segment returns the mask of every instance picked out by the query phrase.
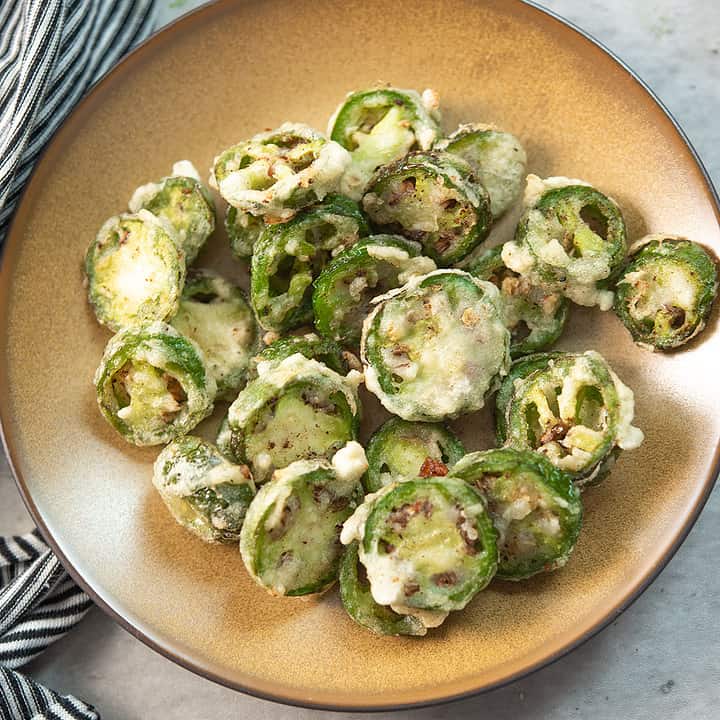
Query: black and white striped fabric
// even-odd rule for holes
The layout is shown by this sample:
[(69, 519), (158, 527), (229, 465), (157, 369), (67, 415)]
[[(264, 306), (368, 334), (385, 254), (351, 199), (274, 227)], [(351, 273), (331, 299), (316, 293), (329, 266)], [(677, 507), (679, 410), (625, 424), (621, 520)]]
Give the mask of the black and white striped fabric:
[[(128, 51), (152, 32), (156, 19), (154, 0), (0, 0), (0, 249), (16, 205), (40, 152), (79, 99)], [(0, 720), (96, 720), (100, 717), (93, 707), (70, 695), (63, 696), (39, 685), (16, 671), (74, 626), (90, 608), (91, 600), (74, 583), (36, 531), (24, 536), (0, 539)]]

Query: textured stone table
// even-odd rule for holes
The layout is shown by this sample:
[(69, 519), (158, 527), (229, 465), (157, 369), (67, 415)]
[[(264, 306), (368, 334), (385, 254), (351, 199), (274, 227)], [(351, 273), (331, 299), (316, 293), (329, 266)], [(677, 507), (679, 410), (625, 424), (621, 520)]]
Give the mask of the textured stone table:
[[(570, 655), (530, 677), (480, 697), (445, 706), (392, 714), (392, 718), (445, 719), (483, 718), (523, 720), (592, 718), (596, 720), (638, 720), (661, 718), (676, 720), (706, 720), (720, 716), (720, 569), (717, 564), (720, 553), (720, 491), (716, 490), (686, 542), (651, 588), (612, 625)], [(682, 125), (704, 161), (716, 184), (720, 184), (720, 8), (717, 0), (546, 0), (545, 5), (584, 28), (625, 60), (655, 90)], [(287, 707), (243, 696), (193, 675), (145, 647), (98, 611), (93, 610), (79, 627), (26, 669), (37, 679), (63, 692), (71, 692), (97, 705), (105, 720), (232, 718), (300, 720), (356, 717)], [(0, 533), (16, 533), (28, 530), (32, 525), (14, 486), (4, 459), (0, 457)], [(163, 5), (163, 23), (200, 2), (159, 0)]]

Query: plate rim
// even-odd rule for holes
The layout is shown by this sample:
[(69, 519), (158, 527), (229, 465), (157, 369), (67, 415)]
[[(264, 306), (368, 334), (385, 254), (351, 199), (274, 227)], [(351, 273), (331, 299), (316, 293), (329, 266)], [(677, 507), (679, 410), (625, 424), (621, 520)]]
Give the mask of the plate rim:
[[(720, 474), (720, 437), (716, 440), (711, 471), (705, 479), (699, 497), (665, 553), (635, 587), (610, 608), (601, 620), (551, 654), (520, 669), (499, 680), (474, 688), (418, 701), (379, 703), (366, 702), (362, 704), (321, 702), (302, 697), (299, 693), (270, 692), (229, 679), (201, 666), (177, 648), (173, 648), (141, 630), (114, 608), (82, 577), (65, 555), (46, 526), (18, 468), (16, 453), (12, 450), (6, 429), (11, 427), (7, 382), (0, 382), (0, 439), (11, 473), (24, 504), (47, 544), (76, 583), (107, 616), (141, 642), (162, 656), (201, 677), (233, 690), (261, 699), (296, 707), (337, 712), (381, 712), (429, 707), (471, 698), (506, 686), (553, 664), (585, 643), (612, 623), (644, 593), (668, 564), (691, 531), (710, 496)], [(211, 0), (173, 19), (136, 46), (92, 85), (57, 128), (40, 153), (15, 209), (0, 256), (0, 308), (5, 306), (9, 295), (10, 277), (9, 266), (19, 252), (20, 242), (9, 243), (14, 236), (20, 208), (27, 202), (36, 179), (36, 171), (61, 130), (81, 112), (86, 104), (122, 66), (157, 42), (158, 37), (195, 22), (197, 17), (215, 11), (220, 6), (233, 6), (236, 0)], [(720, 197), (704, 164), (679, 122), (646, 82), (622, 59), (593, 35), (570, 20), (532, 0), (512, 0), (517, 4), (527, 6), (575, 33), (608, 56), (615, 64), (640, 86), (671, 123), (675, 131), (687, 148), (704, 181), (714, 208), (716, 219), (720, 224)], [(7, 314), (0, 314), (0, 337), (7, 337)], [(7, 371), (6, 355), (0, 356), (0, 379), (6, 380)]]

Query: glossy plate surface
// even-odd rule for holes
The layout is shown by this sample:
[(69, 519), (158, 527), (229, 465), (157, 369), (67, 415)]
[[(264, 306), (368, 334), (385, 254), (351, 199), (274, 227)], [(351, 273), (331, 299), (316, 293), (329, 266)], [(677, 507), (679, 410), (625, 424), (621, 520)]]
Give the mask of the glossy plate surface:
[[(5, 253), (0, 289), (0, 410), (8, 452), (29, 507), (62, 558), (98, 602), (136, 635), (180, 663), (225, 684), (264, 696), (298, 704), (363, 709), (433, 702), (492, 687), (548, 662), (589, 636), (627, 605), (652, 579), (687, 533), (714, 482), (720, 431), (720, 387), (716, 380), (720, 341), (713, 325), (683, 353), (657, 356), (636, 348), (614, 314), (574, 308), (562, 349), (599, 349), (636, 393), (637, 423), (648, 435), (641, 450), (626, 453), (605, 485), (586, 492), (586, 525), (575, 554), (565, 570), (521, 584), (496, 583), (426, 639), (381, 639), (355, 626), (344, 613), (334, 592), (315, 602), (271, 598), (249, 580), (236, 549), (205, 546), (174, 524), (149, 482), (156, 449), (131, 448), (106, 425), (97, 411), (91, 379), (109, 334), (95, 323), (81, 284), (81, 257), (102, 221), (121, 210), (136, 185), (166, 174), (175, 160), (189, 157), (205, 173), (217, 151), (242, 138), (286, 120), (306, 121), (321, 128), (346, 92), (384, 79), (402, 87), (433, 87), (440, 92), (447, 131), (461, 121), (490, 121), (522, 137), (533, 173), (585, 178), (615, 198), (623, 208), (632, 240), (650, 231), (686, 235), (720, 251), (717, 209), (705, 176), (677, 129), (640, 83), (614, 59), (575, 30), (531, 6), (505, 0), (474, 2), (276, 2), (221, 2), (186, 17), (151, 40), (100, 83), (59, 132), (38, 167), (17, 214)], [(247, 270), (228, 255), (222, 230), (198, 261), (246, 283)], [(490, 413), (481, 413), (456, 425), (470, 450), (492, 446)], [(382, 416), (368, 403), (365, 434)], [(501, 235), (511, 231), (512, 217), (495, 230)]]

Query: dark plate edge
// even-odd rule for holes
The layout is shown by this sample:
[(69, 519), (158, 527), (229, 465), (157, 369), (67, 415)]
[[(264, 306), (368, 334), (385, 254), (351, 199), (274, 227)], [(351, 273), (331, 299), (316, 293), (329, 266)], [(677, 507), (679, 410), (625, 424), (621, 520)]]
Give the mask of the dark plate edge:
[[(266, 692), (235, 683), (197, 665), (194, 661), (171, 650), (135, 627), (101, 598), (84, 580), (60, 550), (45, 525), (16, 468), (4, 429), (6, 424), (10, 427), (10, 418), (6, 416), (7, 404), (4, 398), (0, 405), (0, 439), (12, 473), (24, 503), (46, 541), (70, 575), (101, 609), (125, 630), (152, 649), (188, 670), (224, 686), (258, 698), (303, 708), (341, 712), (379, 712), (428, 707), (470, 698), (480, 694), (504, 687), (554, 663), (598, 634), (636, 601), (666, 567), (688, 535), (704, 507), (715, 485), (720, 468), (720, 445), (715, 447), (713, 472), (707, 479), (701, 496), (665, 555), (635, 589), (613, 608), (606, 617), (586, 632), (551, 655), (496, 682), (470, 690), (422, 701), (389, 704), (345, 705), (318, 702)], [(570, 29), (603, 51), (645, 91), (669, 120), (691, 154), (701, 173), (715, 205), (715, 215), (720, 223), (720, 199), (711, 179), (697, 152), (674, 116), (646, 83), (623, 61), (612, 51), (588, 32), (533, 0), (518, 0)], [(213, 0), (184, 14), (154, 33), (136, 47), (92, 86), (61, 124), (56, 133), (63, 127), (92, 94), (102, 86), (112, 72), (129, 57), (143, 50), (160, 34), (194, 21), (195, 16), (210, 11), (215, 6), (233, 2), (233, 0)], [(6, 300), (10, 283), (5, 255), (0, 262), (0, 301)], [(17, 208), (25, 201), (25, 195), (35, 173), (34, 167)], [(14, 217), (8, 231), (8, 237), (13, 232), (15, 221)], [(45, 153), (43, 148), (35, 167), (39, 165)], [(4, 363), (0, 363), (0, 373), (5, 374)], [(46, 148), (52, 144), (54, 136), (47, 143)], [(0, 383), (1, 390), (6, 384)]]

